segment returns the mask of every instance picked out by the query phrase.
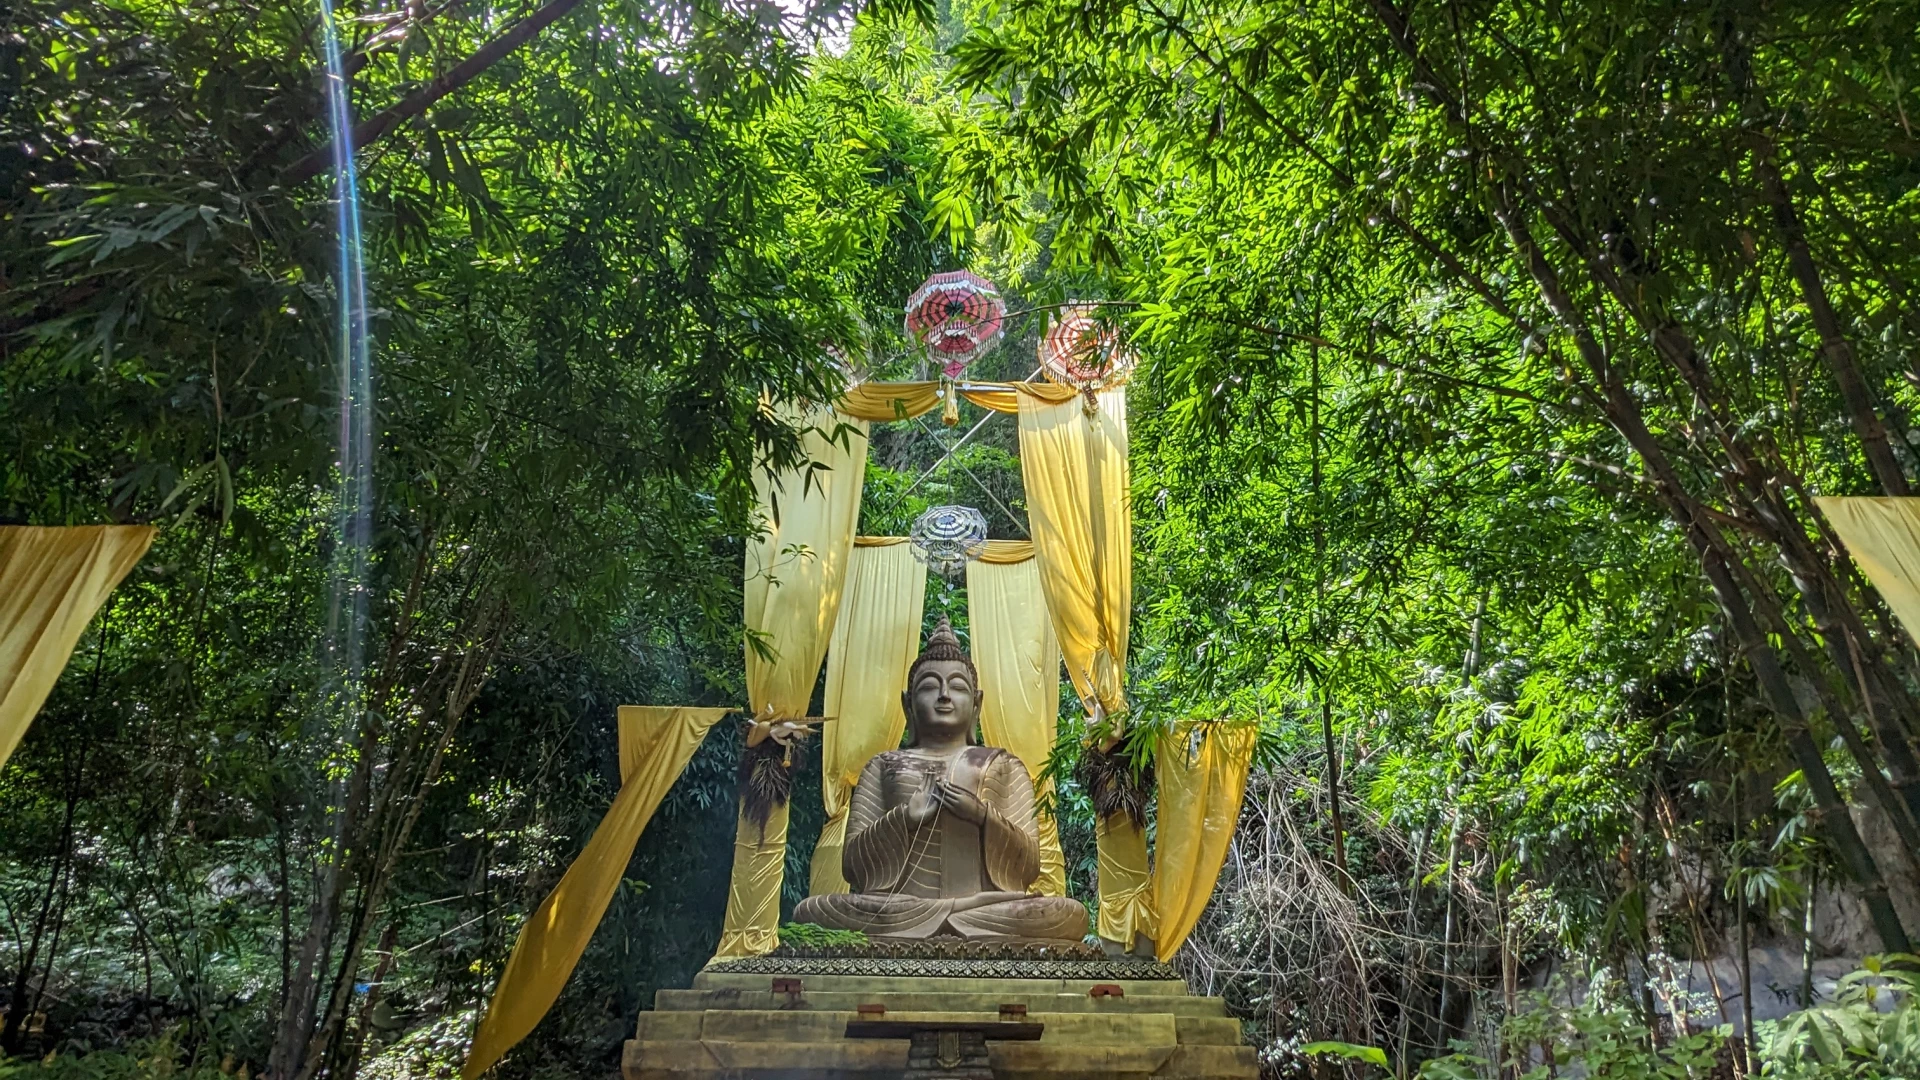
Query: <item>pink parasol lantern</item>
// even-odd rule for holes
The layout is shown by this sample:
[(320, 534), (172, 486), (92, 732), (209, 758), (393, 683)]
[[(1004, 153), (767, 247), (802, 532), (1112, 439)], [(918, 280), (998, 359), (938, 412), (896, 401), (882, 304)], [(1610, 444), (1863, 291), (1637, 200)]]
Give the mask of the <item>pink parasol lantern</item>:
[(1116, 326), (1100, 317), (1098, 308), (1091, 305), (1072, 305), (1063, 309), (1049, 327), (1038, 345), (1038, 358), (1047, 375), (1055, 381), (1087, 391), (1123, 383), (1135, 364), (1135, 355), (1125, 342)]
[(991, 348), (1001, 336), (1006, 306), (991, 282), (968, 271), (951, 271), (933, 275), (907, 300), (905, 322), (906, 330), (923, 344), (948, 378), (957, 378), (967, 365)]

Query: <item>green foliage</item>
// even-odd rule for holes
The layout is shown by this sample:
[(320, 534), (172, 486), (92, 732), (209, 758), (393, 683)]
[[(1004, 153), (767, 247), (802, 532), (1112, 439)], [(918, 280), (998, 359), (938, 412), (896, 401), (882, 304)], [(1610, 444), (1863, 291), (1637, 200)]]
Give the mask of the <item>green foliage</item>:
[(169, 1030), (123, 1049), (104, 1050), (83, 1054), (51, 1052), (39, 1060), (0, 1057), (0, 1078), (7, 1080), (217, 1080), (231, 1080), (236, 1074), (234, 1060), (211, 1061), (189, 1054), (180, 1043), (178, 1030)]
[[(1320, 987), (1288, 987), (1273, 955), (1216, 957), (1254, 1030), (1306, 1053), (1417, 1060), (1436, 1077), (1486, 1065), (1444, 1055), (1486, 973), (1434, 963), (1508, 952), (1521, 968), (1556, 952), (1611, 966), (1638, 987), (1735, 898), (1783, 923), (1834, 865), (1835, 837), (1920, 720), (1894, 625), (1828, 535), (1810, 496), (1878, 487), (1835, 362), (1850, 354), (1897, 465), (1912, 469), (1920, 223), (1915, 182), (1916, 11), (1898, 3), (1439, 5), (890, 1), (853, 27), (845, 56), (804, 53), (808, 33), (845, 26), (838, 3), (787, 19), (761, 4), (589, 3), (362, 153), (380, 443), (370, 573), (372, 711), (365, 733), (332, 728), (323, 686), (337, 416), (329, 192), (286, 172), (324, 141), (309, 5), (287, 1), (19, 0), (0, 39), (0, 419), (0, 519), (38, 523), (151, 521), (164, 527), (0, 779), (0, 963), (29, 995), (77, 982), (177, 1010), (186, 1070), (220, 1046), (260, 1066), (307, 919), (318, 918), (349, 989), (329, 1070), (440, 1074), (525, 917), (591, 831), (617, 784), (611, 714), (620, 702), (740, 703), (739, 564), (754, 470), (792, 463), (797, 439), (765, 401), (830, 398), (845, 376), (821, 345), (886, 378), (921, 374), (897, 330), (899, 300), (932, 269), (971, 264), (1005, 285), (1016, 309), (1093, 296), (1116, 302), (1141, 357), (1130, 393), (1136, 552), (1129, 737), (1137, 750), (1192, 716), (1256, 723), (1270, 830), (1321, 867), (1335, 862), (1328, 795), (1348, 800), (1342, 881), (1367, 967), (1344, 1027), (1302, 1030)], [(579, 975), (509, 1073), (601, 1069), (654, 987), (684, 982), (709, 955), (724, 894), (737, 733), (718, 728), (656, 817)], [(1027, 531), (1014, 425), (965, 406), (957, 429), (928, 419), (875, 432), (861, 529), (898, 535), (930, 504), (976, 504), (1003, 538)], [(380, 109), (455, 66), (531, 5), (472, 10), (343, 4), (357, 108)], [(1721, 1036), (1695, 1033), (1656, 1048), (1636, 1005), (1605, 995), (1507, 1017), (1507, 1043), (1611, 1075), (1695, 1075)], [(1908, 1074), (1904, 976), (1889, 969), (1781, 1026), (1771, 1068)], [(356, 862), (337, 919), (314, 915), (342, 802), (334, 783), (364, 766), (385, 878)], [(1091, 809), (1070, 777), (1085, 727), (1069, 694), (1050, 771), (1075, 895), (1092, 892)], [(48, 1068), (174, 1069), (155, 1048), (79, 1058), (84, 1009), (51, 1004)], [(818, 793), (802, 762), (787, 900), (802, 888)], [(1042, 315), (1030, 315), (976, 376), (1025, 378)], [(1753, 674), (1770, 650), (1817, 711), (1799, 720)], [(1252, 941), (1263, 892), (1246, 888), (1217, 944)], [(927, 618), (965, 611), (958, 590), (930, 582)], [(1703, 553), (1730, 566), (1732, 594), (1702, 578)], [(1837, 331), (1810, 298), (1805, 266), (1824, 282)], [(1329, 792), (1324, 706), (1345, 784)], [(1726, 805), (1733, 779), (1775, 797)]]
[(1906, 953), (1865, 958), (1864, 967), (1841, 978), (1833, 1000), (1789, 1015), (1772, 1026), (1763, 1043), (1765, 1075), (1785, 1077), (1910, 1077), (1920, 1065), (1920, 1009), (1915, 1002), (1915, 990), (1920, 987), (1920, 975), (1913, 967), (1920, 959)]
[(866, 944), (869, 939), (865, 933), (858, 931), (831, 929), (808, 923), (785, 923), (779, 928), (778, 935), (782, 945), (814, 947), (857, 946)]
[[(103, 2), (13, 4), (0, 54), (6, 146), (0, 149), (0, 425), (0, 519), (35, 523), (151, 521), (164, 526), (153, 550), (106, 610), (0, 782), (0, 899), (5, 987), (45, 1006), (47, 1029), (7, 1034), (18, 1045), (73, 1050), (139, 1035), (97, 1028), (75, 987), (183, 1012), (181, 1044), (265, 1065), (288, 978), (313, 919), (339, 971), (319, 970), (317, 1013), (341, 1003), (325, 1066), (342, 1074), (485, 1000), (518, 928), (596, 825), (617, 785), (612, 716), (622, 702), (740, 704), (739, 566), (754, 469), (792, 463), (797, 439), (762, 399), (827, 398), (842, 382), (820, 344), (858, 345), (935, 259), (916, 176), (933, 157), (930, 122), (858, 60), (803, 62), (791, 25), (732, 8), (587, 4), (362, 154), (378, 441), (368, 595), (371, 708), (364, 732), (341, 731), (324, 693), (337, 410), (330, 193), (324, 181), (287, 185), (286, 170), (325, 140), (310, 5), (269, 0), (183, 7)], [(724, 896), (737, 735), (722, 724), (656, 815), (620, 893), (549, 1023), (513, 1070), (544, 1061), (595, 1069), (657, 986), (685, 983), (711, 953)], [(342, 5), (358, 108), (380, 108), (453, 66), (523, 13)], [(319, 914), (346, 775), (366, 769), (361, 836), (333, 918)], [(803, 773), (793, 831), (799, 891), (819, 797)]]
[(1382, 1048), (1335, 1041), (1317, 1041), (1300, 1046), (1298, 1053), (1307, 1057), (1325, 1055), (1372, 1064), (1384, 1070), (1390, 1067), (1386, 1053)]
[[(1558, 984), (1546, 991), (1529, 993), (1518, 1012), (1506, 1019), (1499, 1030), (1506, 1057), (1497, 1074), (1522, 1076), (1526, 1080), (1547, 1080), (1568, 1071), (1578, 1075), (1649, 1080), (1700, 1080), (1717, 1074), (1729, 1048), (1730, 1027), (1724, 1026), (1656, 1038), (1637, 1008), (1619, 997), (1620, 984), (1603, 970), (1582, 1000), (1570, 1005), (1557, 1000), (1568, 992)], [(1454, 1053), (1421, 1061), (1417, 1074), (1424, 1080), (1467, 1080), (1495, 1075), (1494, 1063), (1457, 1045)]]

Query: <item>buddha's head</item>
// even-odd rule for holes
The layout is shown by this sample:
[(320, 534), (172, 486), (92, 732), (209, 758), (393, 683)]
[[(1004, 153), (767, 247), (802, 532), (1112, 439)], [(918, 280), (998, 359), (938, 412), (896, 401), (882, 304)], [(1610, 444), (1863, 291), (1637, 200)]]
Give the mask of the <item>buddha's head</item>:
[(909, 726), (908, 746), (971, 744), (982, 698), (976, 670), (944, 615), (928, 638), (922, 652), (911, 667), (902, 700)]

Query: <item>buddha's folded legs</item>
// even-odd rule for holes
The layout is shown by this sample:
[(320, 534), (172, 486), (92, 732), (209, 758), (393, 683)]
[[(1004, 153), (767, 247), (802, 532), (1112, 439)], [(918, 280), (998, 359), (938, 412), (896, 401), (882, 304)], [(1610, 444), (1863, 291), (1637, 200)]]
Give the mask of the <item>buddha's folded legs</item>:
[(1068, 897), (1028, 896), (1022, 898), (954, 912), (945, 920), (950, 930), (966, 938), (1031, 938), (1079, 941), (1088, 933), (1087, 909), (1079, 902)]
[(795, 909), (794, 920), (834, 929), (857, 930), (874, 937), (917, 939), (948, 935), (974, 939), (1001, 938), (1036, 938), (1078, 941), (1087, 933), (1086, 908), (1077, 901), (1065, 897), (1025, 896), (956, 910), (966, 900), (930, 899), (898, 894), (828, 894), (805, 898)]
[(814, 924), (831, 929), (854, 930), (873, 936), (905, 938), (925, 938), (939, 932), (953, 906), (953, 900), (924, 898), (901, 894), (871, 894), (849, 893), (809, 896), (795, 907), (794, 921)]

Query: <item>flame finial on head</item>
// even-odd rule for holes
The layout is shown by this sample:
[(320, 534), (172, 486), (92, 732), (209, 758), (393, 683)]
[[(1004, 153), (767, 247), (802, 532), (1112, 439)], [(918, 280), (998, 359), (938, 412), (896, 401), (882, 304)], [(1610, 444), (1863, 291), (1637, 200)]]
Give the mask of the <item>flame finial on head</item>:
[(978, 673), (970, 657), (962, 645), (946, 616), (942, 615), (934, 630), (930, 633), (920, 654), (911, 667), (908, 676), (908, 687), (912, 686), (921, 667), (931, 662), (944, 661), (958, 661), (966, 665), (971, 682), (978, 689)]

